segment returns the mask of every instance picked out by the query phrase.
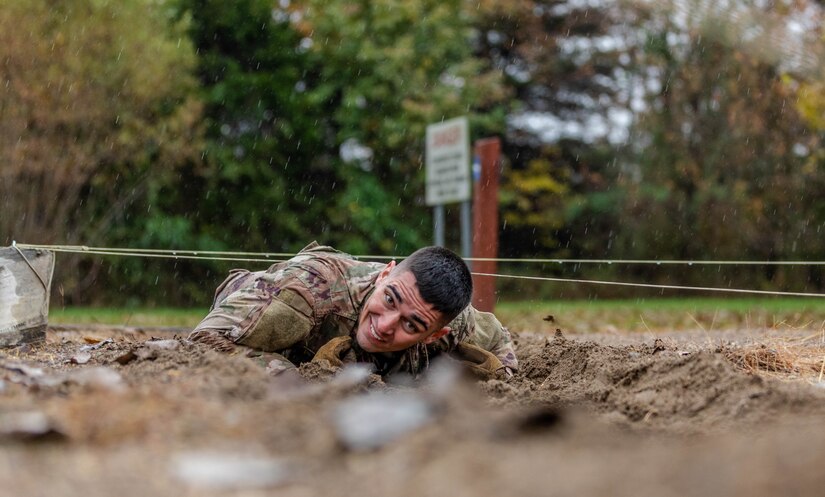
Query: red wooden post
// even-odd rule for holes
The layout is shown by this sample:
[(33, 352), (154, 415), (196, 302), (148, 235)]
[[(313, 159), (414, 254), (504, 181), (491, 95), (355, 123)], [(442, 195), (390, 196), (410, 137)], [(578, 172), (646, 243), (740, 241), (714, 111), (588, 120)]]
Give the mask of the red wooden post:
[[(498, 137), (477, 140), (474, 145), (474, 155), (480, 163), (480, 175), (474, 184), (472, 253), (473, 257), (494, 258), (498, 257), (498, 235), (499, 225), (498, 214), (499, 208), (498, 195), (501, 143)], [(479, 310), (490, 312), (494, 310), (496, 298), (494, 277), (473, 275), (474, 291), (472, 305)], [(497, 263), (493, 261), (472, 261), (472, 272), (494, 274), (497, 270)]]

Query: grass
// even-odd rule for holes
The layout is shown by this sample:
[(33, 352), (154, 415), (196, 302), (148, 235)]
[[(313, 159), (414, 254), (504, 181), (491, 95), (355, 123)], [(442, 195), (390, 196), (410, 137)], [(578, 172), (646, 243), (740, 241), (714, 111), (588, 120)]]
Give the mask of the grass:
[[(721, 329), (733, 327), (756, 328), (775, 328), (780, 327), (821, 329), (825, 323), (825, 299), (783, 298), (738, 298), (659, 298), (655, 299), (572, 301), (536, 301), (502, 302), (497, 305), (496, 314), (503, 323), (515, 331), (553, 331), (557, 327), (578, 333), (614, 331), (629, 332), (693, 329)], [(58, 324), (105, 324), (125, 326), (170, 326), (191, 327), (197, 324), (207, 312), (207, 308), (103, 308), (69, 307), (50, 310), (50, 322)]]
[(536, 302), (512, 302), (500, 304), (495, 311), (500, 320), (514, 331), (536, 331), (551, 332), (557, 328), (578, 333), (603, 333), (618, 334), (642, 332), (696, 331), (697, 342), (708, 346), (721, 341), (710, 342), (710, 331), (735, 330), (736, 343), (723, 344), (719, 350), (726, 358), (743, 371), (784, 380), (802, 380), (820, 385), (825, 377), (825, 299), (783, 298), (745, 298), (733, 299), (711, 298), (690, 298), (678, 299), (662, 298), (631, 300)]
[[(787, 299), (660, 298), (623, 300), (500, 302), (494, 312), (507, 327), (516, 332), (553, 332), (556, 328), (575, 333), (607, 333), (616, 334), (670, 331), (699, 331), (700, 343), (703, 331), (742, 330), (754, 339), (744, 343), (723, 345), (719, 351), (729, 360), (744, 371), (786, 379), (800, 379), (819, 384), (825, 377), (825, 301), (813, 299)], [(141, 327), (194, 327), (207, 312), (207, 308), (104, 308), (70, 307), (50, 310), (49, 322), (56, 324), (94, 324)], [(758, 332), (767, 330), (779, 332), (766, 334)]]
[(526, 311), (540, 309), (563, 311), (583, 310), (604, 311), (620, 309), (647, 310), (691, 310), (696, 311), (722, 309), (741, 312), (756, 309), (761, 309), (777, 312), (783, 312), (809, 310), (817, 310), (825, 314), (825, 299), (800, 298), (728, 298), (692, 297), (694, 298), (655, 298), (620, 300), (590, 300), (501, 302), (499, 306), (508, 311)]
[(56, 324), (104, 324), (118, 326), (151, 326), (174, 327), (194, 327), (206, 314), (209, 309), (203, 308), (102, 308), (80, 307), (69, 307), (60, 309), (50, 309), (48, 322)]
[(825, 324), (825, 299), (781, 298), (658, 298), (651, 299), (537, 302), (533, 301), (503, 303), (497, 306), (496, 314), (507, 326), (516, 331), (553, 331), (556, 327), (579, 333), (596, 332), (635, 332), (673, 330), (706, 330), (736, 328), (756, 329), (765, 328), (821, 329)]

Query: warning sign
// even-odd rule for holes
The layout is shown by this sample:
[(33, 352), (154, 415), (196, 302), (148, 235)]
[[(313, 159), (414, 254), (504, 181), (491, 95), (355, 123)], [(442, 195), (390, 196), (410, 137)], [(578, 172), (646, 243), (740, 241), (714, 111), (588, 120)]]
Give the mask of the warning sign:
[(460, 117), (436, 124), (429, 125), (426, 130), (426, 204), (431, 206), (464, 201), (471, 199), (471, 179), (469, 153), (469, 131), (467, 117)]

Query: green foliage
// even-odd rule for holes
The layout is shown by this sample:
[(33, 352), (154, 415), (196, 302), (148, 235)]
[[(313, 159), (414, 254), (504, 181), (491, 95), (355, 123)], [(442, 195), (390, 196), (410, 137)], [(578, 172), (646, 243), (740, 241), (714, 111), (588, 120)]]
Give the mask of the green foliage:
[(393, 254), (409, 254), (421, 246), (421, 227), (398, 222), (405, 217), (407, 207), (371, 173), (355, 169), (349, 172), (350, 176), (335, 206), (329, 212), (331, 225), (341, 227), (330, 235), (330, 243), (344, 251), (354, 254), (370, 254), (374, 253)]
[[(587, 118), (619, 109), (634, 110), (632, 134), (626, 145), (568, 135), (550, 144), (515, 124), (506, 129), (501, 193), (501, 256), (818, 259), (825, 250), (825, 178), (823, 81), (819, 71), (785, 72), (780, 49), (766, 44), (795, 5), (751, 17), (724, 18), (726, 10), (692, 10), (689, 31), (674, 20), (670, 4), (594, 5), (562, 1), (240, 0), (9, 1), (0, 10), (0, 236), (5, 240), (204, 250), (296, 251), (313, 239), (356, 253), (404, 254), (429, 241), (430, 212), (423, 204), (423, 140), (426, 124), (461, 115), (469, 116), (473, 138), (505, 132), (505, 119), (524, 111), (549, 112), (563, 121), (587, 123)], [(221, 262), (61, 258), (58, 276), (66, 302), (91, 301), (206, 302), (228, 266)], [(650, 268), (587, 268), (591, 275), (675, 283), (731, 284), (738, 279), (758, 285), (823, 287), (823, 271), (780, 268), (667, 276)], [(764, 37), (747, 25), (766, 16)], [(553, 273), (582, 276), (584, 269), (553, 268)]]
[[(773, 60), (767, 60), (724, 34), (704, 37), (695, 32), (674, 44), (676, 26), (660, 18), (651, 24), (645, 51), (636, 53), (638, 66), (655, 67), (663, 84), (660, 91), (649, 95), (646, 112), (640, 114), (623, 168), (632, 174), (615, 177), (615, 185), (625, 194), (610, 225), (617, 231), (612, 252), (625, 258), (677, 259), (818, 260), (824, 246), (816, 234), (823, 228), (822, 203), (814, 190), (821, 188), (821, 175), (812, 161), (821, 139), (791, 104), (798, 96)], [(679, 284), (725, 285), (797, 289), (822, 284), (818, 269), (759, 268), (678, 275)], [(650, 280), (663, 278), (661, 271), (649, 268), (636, 270), (634, 275)], [(727, 20), (713, 19), (724, 27)], [(812, 101), (801, 100), (800, 108)]]
[[(192, 191), (185, 192), (168, 207), (184, 216), (193, 216), (192, 229), (201, 233), (206, 232), (227, 248), (286, 250), (298, 248), (307, 231), (286, 212), (304, 211), (311, 216), (318, 216), (321, 208), (312, 206), (312, 185), (323, 184), (328, 174), (314, 155), (322, 146), (316, 124), (320, 114), (308, 104), (309, 96), (296, 90), (312, 61), (299, 49), (300, 38), (287, 19), (274, 19), (271, 1), (247, 0), (231, 3), (201, 0), (180, 0), (181, 15), (189, 19), (189, 34), (198, 51), (198, 73), (203, 90), (207, 121), (206, 169), (194, 172)], [(198, 211), (192, 212), (192, 199), (197, 202)]]
[[(122, 231), (129, 211), (145, 199), (144, 194), (157, 178), (168, 178), (180, 166), (197, 163), (200, 150), (199, 130), (200, 104), (191, 97), (195, 82), (190, 72), (194, 65), (194, 51), (184, 36), (181, 24), (171, 23), (167, 12), (156, 2), (145, 0), (126, 0), (119, 2), (76, 0), (66, 2), (10, 0), (0, 10), (0, 68), (4, 85), (0, 95), (0, 199), (3, 214), (0, 218), (0, 239), (8, 243), (12, 237), (22, 242), (103, 244), (121, 242), (112, 232)], [(89, 289), (101, 273), (102, 261), (70, 257), (58, 259), (57, 278), (73, 299)]]
[[(174, 177), (156, 175), (142, 191), (119, 235), (142, 247), (277, 251), (296, 251), (313, 239), (356, 253), (410, 253), (428, 238), (429, 214), (422, 201), (423, 180), (422, 159), (424, 126), (445, 117), (468, 113), (478, 132), (502, 127), (502, 111), (475, 116), (475, 109), (493, 109), (503, 95), (495, 73), (487, 73), (468, 47), (471, 19), (461, 2), (361, 2), (298, 2), (286, 8), (269, 0), (245, 0), (229, 3), (210, 0), (176, 0), (172, 5), (176, 20), (185, 24), (198, 54), (196, 72), (200, 83), (205, 119), (204, 162), (177, 170)], [(177, 262), (171, 273), (166, 262), (147, 262), (142, 268), (134, 261), (119, 263), (123, 285), (137, 285), (150, 274), (160, 275), (152, 295), (174, 295), (182, 301), (206, 300), (211, 292), (207, 285), (175, 284), (169, 273), (184, 281), (209, 281), (221, 272), (222, 264)], [(346, 147), (368, 153), (356, 158), (341, 157)]]
[[(205, 0), (181, 0), (179, 4), (191, 22), (190, 34), (200, 53), (199, 69), (209, 121), (207, 163), (198, 197), (200, 209), (194, 228), (203, 231), (219, 225), (223, 231), (214, 235), (226, 245), (254, 250), (296, 250), (315, 237), (368, 252), (412, 249), (421, 242), (423, 231), (417, 220), (427, 214), (420, 202), (422, 179), (421, 162), (424, 128), (431, 121), (495, 103), (496, 77), (479, 73), (480, 66), (467, 49), (469, 18), (464, 14), (460, 2), (300, 2), (285, 9), (265, 0), (247, 0), (230, 4)], [(368, 157), (345, 162), (339, 153), (343, 145), (369, 151)], [(478, 122), (490, 123), (489, 117)]]
[(335, 147), (347, 143), (370, 150), (369, 158), (337, 166), (341, 195), (339, 201), (331, 201), (325, 217), (331, 221), (330, 233), (346, 232), (337, 236), (345, 245), (385, 253), (409, 252), (429, 238), (428, 210), (423, 205), (423, 139), (426, 125), (447, 118), (468, 114), (473, 132), (477, 134), (498, 130), (503, 127), (503, 113), (493, 111), (505, 95), (497, 75), (472, 56), (469, 44), (472, 11), (462, 2), (409, 2), (397, 0), (351, 2), (307, 0), (295, 8), (303, 15), (299, 28), (320, 63), (310, 85), (315, 104), (327, 110), (324, 124)]
[(533, 159), (523, 169), (509, 168), (505, 170), (501, 190), (500, 199), (503, 222), (509, 237), (518, 237), (519, 232), (523, 238), (534, 240), (535, 249), (557, 249), (558, 238), (553, 234), (564, 226), (564, 202), (569, 191), (567, 178), (556, 179), (553, 174), (563, 176), (567, 171), (563, 169), (555, 170), (548, 160), (541, 159)]

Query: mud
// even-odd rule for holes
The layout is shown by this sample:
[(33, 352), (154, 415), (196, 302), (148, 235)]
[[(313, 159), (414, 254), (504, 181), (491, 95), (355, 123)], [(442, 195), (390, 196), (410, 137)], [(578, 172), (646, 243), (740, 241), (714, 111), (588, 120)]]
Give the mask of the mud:
[(470, 381), (450, 364), (441, 364), (418, 385), (385, 381), (357, 367), (340, 370), (324, 364), (308, 364), (289, 374), (272, 377), (250, 358), (221, 354), (183, 340), (184, 333), (167, 330), (50, 330), (46, 343), (0, 352), (0, 487), (3, 495), (125, 495), (506, 495), (819, 495), (825, 483), (825, 391), (815, 379), (788, 381), (746, 371), (707, 335), (666, 340), (627, 337), (620, 342), (585, 336), (523, 334), (516, 340), (522, 368), (511, 381)]

